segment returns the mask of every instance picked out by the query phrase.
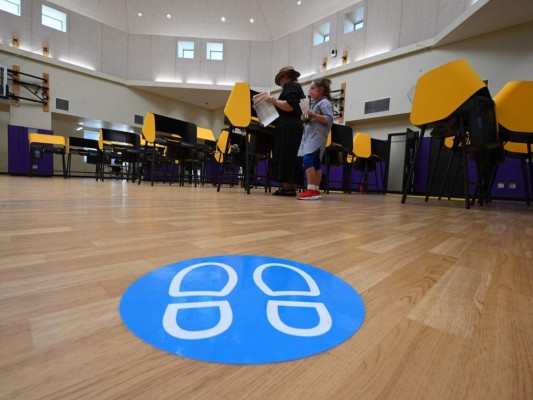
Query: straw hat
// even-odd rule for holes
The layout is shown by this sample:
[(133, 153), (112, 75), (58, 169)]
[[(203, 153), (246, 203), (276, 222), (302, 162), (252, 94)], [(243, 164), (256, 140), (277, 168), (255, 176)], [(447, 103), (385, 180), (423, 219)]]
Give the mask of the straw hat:
[(293, 80), (297, 80), (300, 75), (301, 74), (297, 71), (291, 66), (287, 66), (280, 69), (275, 78), (275, 81), (276, 85), (281, 86), (280, 81), (281, 76), (286, 73), (288, 74), (292, 81)]

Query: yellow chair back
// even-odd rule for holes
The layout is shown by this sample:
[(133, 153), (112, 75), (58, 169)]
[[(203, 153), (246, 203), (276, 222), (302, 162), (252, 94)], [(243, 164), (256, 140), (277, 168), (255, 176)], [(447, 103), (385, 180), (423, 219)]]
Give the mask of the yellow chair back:
[(326, 145), (326, 147), (329, 147), (331, 145), (332, 141), (331, 136), (332, 136), (331, 129), (328, 134)]
[(523, 143), (511, 142), (509, 141), (504, 144), (504, 150), (511, 153), (524, 154), (528, 154), (528, 145), (527, 143)]
[(370, 135), (365, 133), (358, 132), (354, 135), (353, 144), (353, 150), (355, 157), (368, 158), (371, 156), (371, 139)]
[(533, 119), (531, 115), (533, 108), (533, 81), (513, 81), (506, 84), (498, 93), (494, 98), (496, 110), (496, 115), (498, 123), (510, 131), (519, 132), (529, 132), (533, 133)]
[(228, 142), (229, 136), (229, 131), (225, 130), (223, 130), (217, 142), (216, 143), (216, 149), (214, 157), (217, 162), (219, 163), (223, 163), (225, 150)]
[(450, 136), (446, 137), (445, 136), (444, 143), (445, 147), (451, 149), (453, 148), (454, 141), (454, 137)]
[(101, 133), (99, 133), (98, 146), (99, 150), (103, 150), (103, 132), (101, 128), (100, 128), (99, 132)]
[(411, 123), (416, 126), (421, 126), (443, 120), (447, 118), (475, 93), (486, 85), (483, 81), (465, 60), (456, 60), (429, 71), (420, 77), (417, 83), (410, 116)]
[(199, 139), (216, 142), (216, 140), (213, 133), (211, 129), (204, 128), (200, 127), (197, 127), (197, 139)]
[(225, 107), (224, 112), (226, 116), (234, 127), (245, 128), (249, 126), (251, 121), (251, 109), (250, 88), (248, 83), (242, 82), (236, 82), (231, 92)]
[(156, 136), (155, 119), (155, 115), (151, 112), (147, 112), (142, 129), (142, 134), (145, 140), (149, 142), (149, 143), (153, 143), (155, 140)]

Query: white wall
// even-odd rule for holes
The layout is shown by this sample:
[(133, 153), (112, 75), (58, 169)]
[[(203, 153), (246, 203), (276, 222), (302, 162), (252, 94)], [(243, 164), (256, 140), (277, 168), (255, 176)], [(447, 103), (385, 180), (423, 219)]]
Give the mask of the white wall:
[[(102, 73), (97, 76), (47, 63), (39, 56), (40, 60), (19, 56), (10, 61), (20, 66), (22, 71), (37, 76), (42, 76), (43, 72), (48, 72), (50, 79), (50, 112), (43, 112), (41, 104), (20, 101), (20, 107), (11, 106), (8, 100), (1, 101), (2, 109), (0, 121), (0, 172), (7, 172), (7, 146), (7, 124), (18, 125), (44, 129), (63, 128), (57, 133), (66, 136), (75, 136), (75, 125), (71, 124), (70, 131), (63, 130), (66, 125), (53, 120), (54, 114), (85, 118), (109, 124), (118, 124), (135, 128), (139, 133), (141, 125), (134, 125), (134, 115), (145, 115), (148, 111), (195, 123), (200, 126), (213, 129), (217, 133), (223, 124), (223, 119), (219, 110), (213, 111), (139, 90), (130, 88), (123, 81), (116, 79), (107, 79)], [(69, 100), (69, 111), (56, 110), (55, 105), (56, 98)], [(14, 55), (0, 51), (0, 59), (5, 59)]]
[[(41, 10), (42, 0), (27, 0), (22, 2), (22, 17), (0, 12), (0, 43), (11, 43), (12, 32), (19, 32), (21, 49), (41, 51), (43, 41), (48, 41), (51, 58), (89, 67), (96, 71), (131, 80), (195, 82), (231, 83), (235, 81), (246, 81), (256, 87), (270, 87), (276, 72), (284, 65), (295, 65), (305, 76), (320, 71), (323, 57), (329, 57), (332, 49), (339, 49), (339, 56), (345, 50), (349, 51), (348, 60), (354, 61), (421, 41), (433, 37), (466, 9), (466, 0), (389, 0), (355, 1), (354, 5), (340, 12), (328, 16), (312, 26), (308, 26), (274, 42), (256, 42), (223, 40), (225, 47), (224, 62), (213, 62), (205, 59), (205, 47), (207, 42), (221, 40), (142, 35), (131, 35), (57, 6), (52, 6), (66, 13), (68, 18), (68, 32), (64, 33), (41, 25)], [(343, 29), (346, 14), (361, 6), (365, 7), (365, 29), (345, 35)], [(177, 40), (195, 41), (196, 59), (191, 61), (177, 59)], [(314, 27), (330, 21), (330, 42), (317, 46), (312, 45)], [(338, 60), (331, 60), (330, 65), (335, 64)]]
[(0, 172), (7, 172), (8, 168), (8, 159), (7, 154), (8, 136), (7, 127), (9, 123), (9, 105), (0, 103)]

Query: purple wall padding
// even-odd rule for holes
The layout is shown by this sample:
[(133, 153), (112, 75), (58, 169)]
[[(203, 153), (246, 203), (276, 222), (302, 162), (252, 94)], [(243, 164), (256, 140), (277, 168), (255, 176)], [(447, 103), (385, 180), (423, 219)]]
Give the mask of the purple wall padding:
[[(8, 125), (8, 173), (14, 175), (29, 175), (30, 161), (29, 144), (28, 135), (30, 128), (22, 126)], [(53, 154), (46, 153), (41, 160), (34, 160), (34, 165), (38, 166), (33, 171), (33, 175), (49, 176), (53, 175)], [(39, 133), (52, 135), (54, 131), (39, 129), (36, 131)]]

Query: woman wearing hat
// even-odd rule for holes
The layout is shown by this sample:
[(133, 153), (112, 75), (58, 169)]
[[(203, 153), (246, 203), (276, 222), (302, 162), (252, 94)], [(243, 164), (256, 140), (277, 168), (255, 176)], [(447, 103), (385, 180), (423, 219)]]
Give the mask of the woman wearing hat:
[(298, 151), (304, 130), (301, 118), (302, 113), (299, 104), (300, 100), (305, 97), (303, 90), (297, 80), (300, 75), (301, 74), (289, 66), (281, 68), (275, 78), (275, 83), (283, 88), (278, 98), (272, 97), (268, 99), (268, 102), (276, 106), (279, 116), (275, 122), (275, 132), (270, 169), (271, 180), (282, 183), (280, 188), (273, 193), (274, 195), (289, 196), (296, 196), (295, 186), (303, 184), (304, 173), (301, 158), (297, 156)]

